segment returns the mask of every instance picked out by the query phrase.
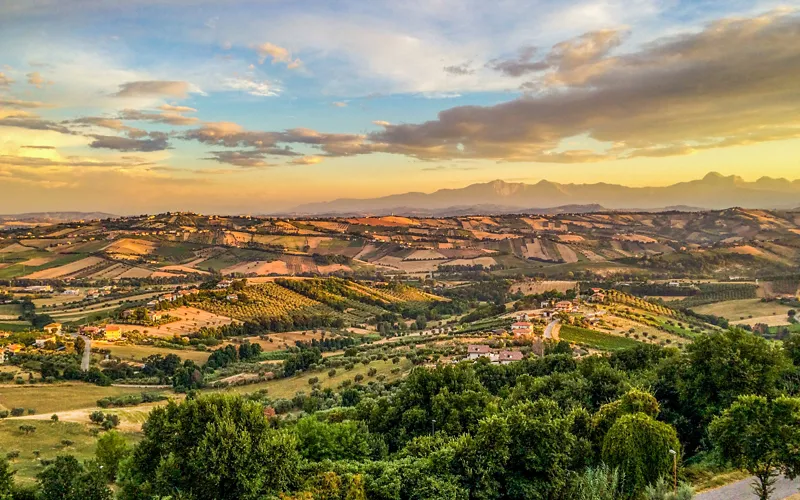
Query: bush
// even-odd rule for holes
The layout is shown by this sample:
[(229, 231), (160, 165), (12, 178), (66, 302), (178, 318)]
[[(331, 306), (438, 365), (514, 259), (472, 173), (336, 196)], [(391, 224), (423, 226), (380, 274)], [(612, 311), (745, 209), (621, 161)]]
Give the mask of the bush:
[(104, 421), (105, 417), (104, 413), (100, 411), (95, 411), (91, 413), (89, 417), (91, 422), (96, 424), (100, 424)]
[(23, 415), (25, 411), (24, 408), (13, 408), (11, 411), (11, 416), (16, 417), (22, 416)]
[(694, 491), (692, 487), (684, 483), (680, 483), (676, 492), (673, 491), (673, 482), (661, 476), (655, 483), (648, 485), (644, 492), (645, 500), (691, 500), (694, 496)]
[(57, 414), (53, 414), (50, 418), (53, 423), (55, 423), (59, 421), (59, 418)]
[(0, 419), (4, 419), (8, 417), (9, 415), (9, 411), (7, 410), (4, 410), (0, 411)]
[(328, 376), (331, 377), (335, 376), (337, 372), (336, 369), (332, 369), (328, 371)]

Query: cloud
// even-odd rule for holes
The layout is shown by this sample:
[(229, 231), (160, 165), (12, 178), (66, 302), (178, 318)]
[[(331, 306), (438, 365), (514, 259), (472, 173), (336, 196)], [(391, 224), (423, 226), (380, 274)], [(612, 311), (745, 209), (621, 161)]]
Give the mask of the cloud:
[(209, 153), (213, 156), (205, 159), (246, 168), (261, 168), (275, 166), (266, 161), (264, 153), (257, 151), (213, 151)]
[(199, 119), (195, 117), (189, 117), (173, 112), (151, 113), (130, 109), (124, 109), (119, 114), (119, 118), (123, 120), (138, 121), (146, 121), (154, 123), (159, 123), (177, 126), (184, 126), (193, 125), (199, 122)]
[(466, 62), (458, 65), (454, 65), (446, 66), (443, 69), (445, 72), (453, 75), (463, 76), (475, 74), (476, 70), (470, 67), (472, 62)]
[(24, 149), (46, 150), (54, 150), (55, 148), (54, 146), (40, 145), (24, 145), (20, 147)]
[(282, 63), (286, 65), (288, 69), (295, 69), (301, 66), (302, 62), (298, 59), (292, 60), (291, 53), (285, 48), (268, 42), (256, 46), (255, 49), (259, 57), (259, 63), (263, 64), (267, 59), (271, 59), (272, 64)]
[(151, 132), (150, 134), (151, 138), (147, 139), (135, 139), (117, 136), (99, 135), (91, 135), (95, 139), (89, 146), (93, 148), (113, 149), (114, 150), (128, 152), (134, 151), (139, 152), (150, 152), (168, 149), (169, 145), (166, 134)]
[[(383, 130), (371, 134), (354, 151), (377, 151), (397, 153), (424, 159), (479, 158), (513, 161), (578, 162), (651, 155), (686, 154), (689, 149), (700, 150), (797, 136), (798, 82), (800, 78), (800, 44), (796, 43), (800, 17), (791, 12), (774, 12), (760, 17), (719, 20), (699, 32), (666, 37), (644, 46), (640, 51), (618, 56), (608, 55), (619, 42), (620, 32), (594, 32), (556, 46), (546, 59), (553, 73), (544, 80), (532, 80), (530, 87), (540, 89), (537, 93), (493, 106), (462, 106), (440, 111), (437, 119), (418, 124), (385, 125)], [(559, 145), (564, 139), (581, 136), (609, 145), (604, 152), (587, 149), (562, 150)]]
[(6, 88), (10, 86), (10, 84), (14, 83), (14, 80), (9, 77), (2, 72), (0, 72), (0, 88)]
[(605, 29), (585, 33), (578, 37), (554, 45), (548, 54), (542, 60), (534, 60), (538, 49), (528, 46), (520, 49), (516, 58), (504, 60), (493, 60), (488, 63), (488, 67), (512, 77), (519, 77), (530, 73), (550, 71), (545, 79), (548, 84), (565, 83), (581, 83), (593, 74), (603, 70), (603, 66), (596, 65), (624, 41), (626, 33), (616, 29)]
[(30, 101), (15, 99), (8, 99), (0, 98), (0, 107), (8, 107), (20, 109), (31, 109), (44, 108), (55, 107), (50, 104), (37, 101)]
[(140, 158), (132, 157), (126, 157), (115, 160), (99, 160), (77, 156), (59, 160), (49, 158), (21, 156), (0, 155), (0, 165), (9, 165), (23, 167), (41, 168), (44, 167), (96, 167), (101, 168), (120, 167), (124, 167), (128, 168), (154, 165), (154, 163)]
[(45, 83), (53, 83), (51, 82), (46, 82), (39, 72), (35, 71), (27, 74), (27, 82), (32, 85), (38, 88), (42, 88)]
[(192, 107), (177, 105), (166, 104), (159, 106), (160, 110), (168, 112), (183, 113), (190, 113), (198, 111)]
[(291, 160), (288, 164), (295, 165), (313, 165), (321, 162), (325, 159), (320, 156), (313, 155), (311, 156), (305, 156)]
[(252, 78), (240, 77), (235, 77), (233, 78), (228, 78), (223, 81), (223, 86), (229, 90), (242, 91), (255, 96), (269, 97), (278, 95), (280, 89), (276, 87), (270, 81), (260, 81)]
[(117, 97), (156, 97), (165, 96), (181, 98), (185, 98), (190, 90), (190, 86), (188, 82), (182, 81), (133, 81), (119, 85), (119, 91), (113, 95)]
[(337, 101), (332, 103), (332, 106), (341, 108), (349, 106), (348, 105), (348, 103), (343, 101)]
[(55, 122), (37, 117), (23, 116), (10, 116), (0, 119), (0, 127), (13, 127), (34, 130), (59, 132), (65, 134), (72, 134), (72, 131), (60, 124)]

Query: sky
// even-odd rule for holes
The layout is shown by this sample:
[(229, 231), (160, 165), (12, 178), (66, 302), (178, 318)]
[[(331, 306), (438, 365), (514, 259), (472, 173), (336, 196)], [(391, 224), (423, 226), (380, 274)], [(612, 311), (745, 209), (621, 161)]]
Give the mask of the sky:
[(709, 170), (754, 180), (763, 176), (800, 179), (800, 1), (722, 0), (413, 0), (395, 1), (373, 0), (9, 0), (0, 2), (0, 213), (79, 210), (129, 214), (184, 210), (206, 213), (267, 213), (309, 202), (451, 188), (498, 179), (514, 182), (608, 183), (660, 186), (703, 177)]

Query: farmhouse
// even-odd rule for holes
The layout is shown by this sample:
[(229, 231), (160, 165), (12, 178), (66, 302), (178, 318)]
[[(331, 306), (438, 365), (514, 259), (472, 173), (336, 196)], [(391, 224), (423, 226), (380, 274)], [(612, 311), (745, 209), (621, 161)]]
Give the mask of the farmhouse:
[(48, 292), (52, 292), (53, 289), (51, 285), (36, 285), (32, 286), (29, 286), (24, 289), (24, 291), (29, 292), (35, 293)]
[(499, 363), (504, 365), (513, 362), (522, 360), (524, 356), (522, 352), (518, 351), (500, 351), (498, 354), (498, 359)]
[(484, 345), (468, 345), (468, 359), (473, 360), (477, 359), (481, 357), (487, 357), (491, 354), (491, 350), (490, 346)]
[(573, 311), (575, 306), (572, 302), (568, 301), (561, 301), (557, 303), (556, 302), (555, 309), (558, 311), (568, 312), (572, 312)]
[(46, 333), (53, 335), (56, 335), (61, 334), (62, 329), (62, 325), (59, 323), (51, 323), (44, 326), (43, 329)]
[(519, 321), (512, 324), (511, 327), (512, 332), (516, 332), (518, 330), (529, 330), (532, 328), (532, 324), (530, 322), (524, 321)]
[(47, 342), (51, 342), (54, 344), (56, 343), (56, 339), (55, 335), (49, 335), (51, 336), (43, 337), (35, 339), (35, 344), (39, 349), (44, 348), (47, 343)]
[(591, 295), (591, 296), (589, 300), (595, 303), (604, 302), (606, 297), (604, 293), (600, 292), (596, 292)]
[(111, 341), (122, 340), (122, 330), (121, 326), (117, 325), (106, 325), (104, 332), (104, 338)]

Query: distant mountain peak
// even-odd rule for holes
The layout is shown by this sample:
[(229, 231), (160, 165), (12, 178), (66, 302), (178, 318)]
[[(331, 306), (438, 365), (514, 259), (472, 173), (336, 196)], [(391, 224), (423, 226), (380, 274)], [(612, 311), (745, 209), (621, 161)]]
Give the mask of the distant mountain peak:
[(509, 213), (516, 209), (523, 210), (538, 206), (538, 210), (569, 206), (602, 206), (612, 210), (649, 210), (667, 207), (686, 207), (710, 209), (721, 209), (735, 206), (769, 209), (786, 209), (796, 206), (800, 193), (800, 181), (763, 178), (755, 182), (748, 182), (736, 175), (727, 176), (711, 171), (701, 179), (660, 187), (633, 187), (604, 183), (582, 184), (563, 184), (545, 180), (532, 184), (509, 182), (499, 179), (458, 188), (441, 189), (432, 193), (405, 193), (369, 199), (344, 199), (298, 206), (290, 213), (301, 214), (355, 213), (375, 213), (402, 206), (405, 213), (452, 213), (457, 206), (459, 213), (468, 214), (471, 206), (477, 214), (492, 211)]

